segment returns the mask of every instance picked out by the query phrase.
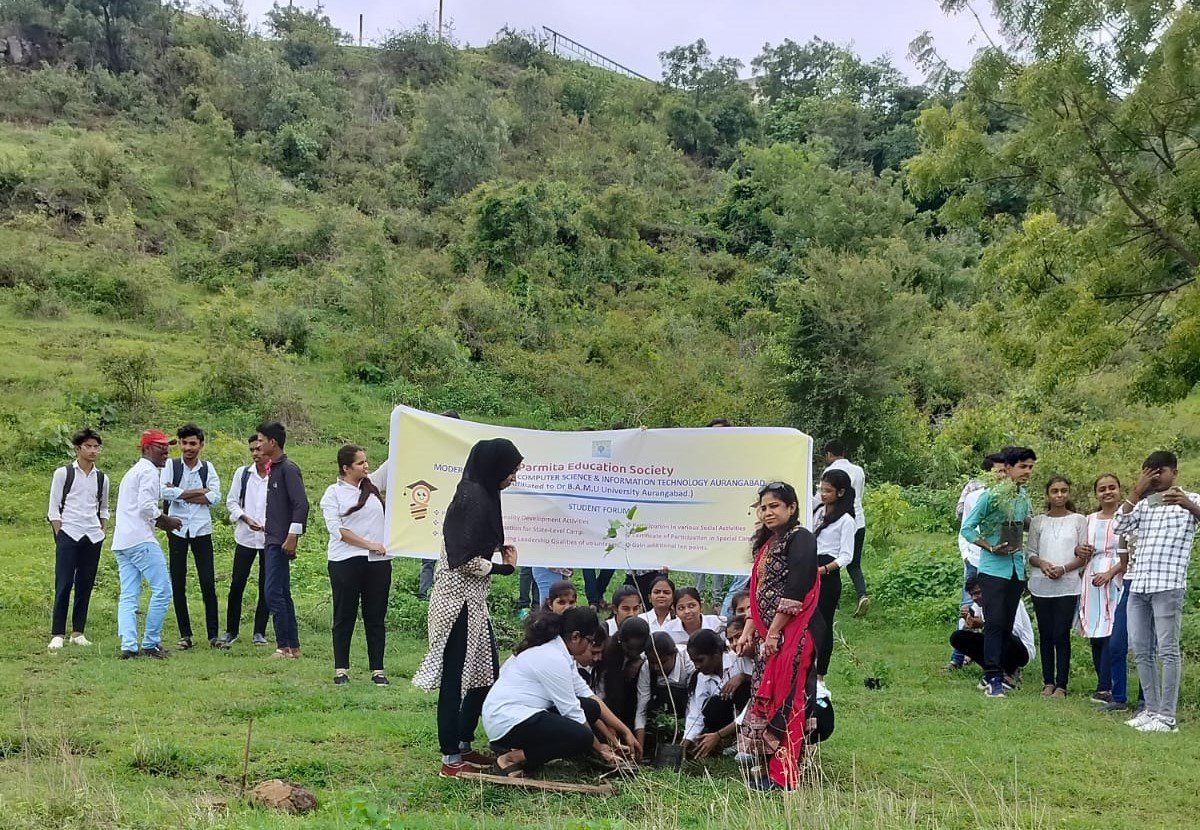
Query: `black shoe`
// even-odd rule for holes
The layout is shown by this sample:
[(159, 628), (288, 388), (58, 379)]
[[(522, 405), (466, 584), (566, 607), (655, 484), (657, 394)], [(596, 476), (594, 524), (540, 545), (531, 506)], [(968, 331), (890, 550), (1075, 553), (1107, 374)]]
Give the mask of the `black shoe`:
[(333, 682), (335, 686), (336, 685), (345, 685), (349, 683), (349, 676), (346, 674), (336, 674)]
[(142, 656), (158, 659), (166, 659), (169, 655), (171, 653), (161, 646), (161, 643), (149, 648), (142, 648), (140, 652)]
[(387, 686), (391, 684), (385, 674), (372, 674), (372, 682), (378, 686)]
[(179, 650), (188, 650), (193, 648), (193, 643), (192, 639), (189, 635), (188, 637), (181, 637), (177, 645)]
[(215, 637), (209, 640), (211, 648), (218, 649), (229, 649), (229, 643), (225, 639)]
[(134, 659), (139, 656), (139, 652), (136, 650), (121, 650), (119, 654), (119, 659), (123, 660)]
[(225, 647), (229, 647), (233, 643), (238, 640), (238, 635), (226, 632), (221, 639), (224, 643)]

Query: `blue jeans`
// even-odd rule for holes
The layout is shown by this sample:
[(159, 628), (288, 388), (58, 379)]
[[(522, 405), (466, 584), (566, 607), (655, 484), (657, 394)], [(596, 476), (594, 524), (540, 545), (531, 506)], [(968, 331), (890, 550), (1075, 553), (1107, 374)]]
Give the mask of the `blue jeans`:
[(720, 615), (727, 619), (731, 616), (732, 612), (733, 595), (740, 591), (748, 589), (750, 578), (749, 574), (734, 577), (726, 592), (724, 599), (721, 605)]
[(137, 613), (140, 597), (142, 579), (150, 585), (150, 599), (146, 615), (144, 634), (140, 645), (145, 650), (160, 644), (163, 621), (172, 598), (172, 589), (165, 557), (158, 541), (149, 541), (130, 548), (113, 551), (118, 567), (121, 590), (118, 605), (118, 629), (122, 651), (136, 651), (138, 647), (137, 626)]
[[(1129, 636), (1132, 642), (1140, 684), (1146, 699), (1146, 711), (1174, 721), (1180, 688), (1182, 658), (1180, 647), (1180, 632), (1185, 588), (1146, 593), (1132, 592), (1127, 610), (1127, 620)], [(1161, 662), (1161, 676), (1157, 664)]]
[[(1113, 628), (1108, 647), (1108, 660), (1112, 678), (1111, 689), (1113, 703), (1127, 703), (1127, 691), (1128, 669), (1127, 663), (1129, 647), (1127, 621), (1127, 609), (1130, 591), (1126, 584), (1114, 616)], [(1138, 703), (1144, 702), (1144, 693), (1139, 684)]]
[(266, 593), (267, 604), (273, 619), (277, 648), (299, 648), (297, 620), (290, 588), (290, 559), (280, 545), (268, 545), (264, 549)]
[(594, 604), (604, 601), (607, 590), (615, 571), (611, 569), (592, 569), (584, 568), (582, 572), (586, 599), (589, 604)]
[[(977, 575), (977, 568), (964, 558), (963, 563), (964, 568), (963, 573), (963, 588), (959, 607), (970, 606), (972, 599), (966, 588), (966, 583)], [(958, 651), (952, 649), (952, 653), (950, 658), (951, 662), (961, 665), (965, 662), (965, 655)], [(962, 630), (965, 624), (960, 616), (957, 626), (957, 630)]]
[(564, 579), (561, 575), (547, 568), (534, 566), (532, 569), (532, 576), (537, 588), (539, 596), (539, 607), (547, 602), (550, 592), (550, 588), (554, 583)]

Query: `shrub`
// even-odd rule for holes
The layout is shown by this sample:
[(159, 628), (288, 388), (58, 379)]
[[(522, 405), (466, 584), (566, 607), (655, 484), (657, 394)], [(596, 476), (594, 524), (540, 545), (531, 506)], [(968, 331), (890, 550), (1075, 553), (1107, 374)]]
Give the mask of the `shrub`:
[(956, 548), (930, 549), (921, 548), (894, 551), (883, 563), (874, 582), (873, 597), (883, 605), (898, 610), (914, 622), (944, 622), (952, 620), (958, 608), (962, 587), (962, 562)]
[(438, 39), (437, 34), (429, 24), (425, 23), (413, 29), (392, 34), (384, 40), (379, 49), (380, 64), (385, 70), (398, 78), (411, 81), (420, 87), (451, 79), (457, 69), (458, 55), (450, 41)]
[(21, 317), (32, 319), (57, 319), (66, 315), (66, 307), (57, 293), (53, 288), (46, 288), (38, 289), (23, 283), (13, 288), (9, 293), (9, 298), (14, 312)]
[(117, 350), (109, 353), (101, 363), (101, 372), (109, 387), (111, 399), (118, 404), (131, 409), (135, 409), (144, 406), (149, 402), (155, 368), (155, 359), (147, 349)]
[(491, 90), (478, 82), (444, 88), (441, 94), (428, 96), (425, 101), (417, 141), (416, 163), (432, 203), (440, 204), (466, 192), (493, 176), (508, 135), (507, 126), (498, 113)]
[(868, 486), (864, 495), (864, 512), (869, 517), (868, 528), (872, 545), (878, 547), (889, 547), (898, 533), (907, 527), (907, 517), (910, 507), (898, 485), (888, 482)]

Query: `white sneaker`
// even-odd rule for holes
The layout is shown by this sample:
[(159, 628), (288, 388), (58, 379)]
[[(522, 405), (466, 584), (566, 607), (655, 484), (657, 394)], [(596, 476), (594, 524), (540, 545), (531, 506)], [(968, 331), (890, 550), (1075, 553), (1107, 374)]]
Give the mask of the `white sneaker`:
[(60, 635), (53, 636), (48, 645), (48, 650), (55, 651), (62, 649), (64, 645), (64, 637)]
[(93, 644), (82, 634), (77, 634), (70, 637), (70, 641), (73, 645), (82, 646), (90, 646)]
[(1144, 710), (1125, 722), (1125, 725), (1138, 729), (1156, 718), (1153, 714)]
[(1154, 714), (1146, 723), (1136, 728), (1141, 732), (1152, 732), (1171, 733), (1178, 732), (1178, 728), (1175, 722)]

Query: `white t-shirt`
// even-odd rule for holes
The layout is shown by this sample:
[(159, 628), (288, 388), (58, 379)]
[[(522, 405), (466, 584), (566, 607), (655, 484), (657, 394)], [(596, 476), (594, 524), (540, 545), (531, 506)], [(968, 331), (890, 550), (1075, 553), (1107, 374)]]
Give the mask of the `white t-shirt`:
[[(822, 529), (816, 537), (818, 563), (822, 557), (832, 557), (840, 568), (846, 568), (853, 560), (856, 526), (853, 518), (845, 514), (832, 524)], [(823, 504), (814, 514), (813, 522), (814, 534), (820, 525), (825, 509)]]
[(490, 740), (498, 741), (524, 721), (553, 707), (561, 716), (586, 725), (586, 718), (578, 699), (592, 697), (593, 693), (579, 674), (577, 664), (560, 637), (556, 637), (548, 643), (525, 650), (507, 660), (501, 668), (499, 676), (487, 695), (482, 712), (483, 725)]
[(659, 631), (666, 631), (671, 634), (671, 625), (677, 622), (677, 618), (671, 612), (663, 623), (659, 623), (656, 611), (651, 609), (638, 615), (649, 624), (650, 636)]
[(375, 554), (343, 540), (339, 531), (343, 527), (369, 541), (382, 543), (386, 539), (383, 503), (372, 495), (367, 499), (362, 508), (349, 515), (345, 515), (358, 503), (360, 489), (340, 479), (327, 488), (320, 502), (321, 508), (329, 534), (327, 557), (329, 561), (342, 561), (350, 558), (369, 555), (372, 559), (381, 561), (387, 557)]
[(147, 542), (158, 543), (155, 534), (155, 522), (161, 514), (161, 482), (159, 469), (149, 460), (143, 457), (126, 472), (119, 485), (112, 544), (113, 551), (126, 550)]
[(856, 529), (866, 528), (863, 500), (865, 485), (865, 473), (862, 467), (851, 462), (843, 457), (832, 462), (826, 467), (826, 471), (831, 470), (841, 470), (847, 473), (855, 492), (854, 504)]
[[(960, 533), (957, 538), (960, 555), (963, 559), (978, 570), (982, 549), (968, 542)], [(967, 493), (962, 499), (960, 503), (963, 509), (962, 518), (969, 516), (976, 503), (987, 488), (980, 488)], [(960, 520), (960, 531), (963, 524)]]
[[(1075, 547), (1087, 541), (1087, 518), (1081, 514), (1073, 513), (1065, 516), (1056, 517), (1040, 514), (1032, 518), (1024, 549), (1028, 559), (1036, 555), (1043, 561), (1056, 565), (1066, 565), (1075, 558)], [(1082, 568), (1068, 572), (1056, 580), (1045, 576), (1040, 569), (1029, 564), (1028, 569), (1028, 590), (1033, 596), (1044, 597), (1079, 596), (1082, 588)]]

